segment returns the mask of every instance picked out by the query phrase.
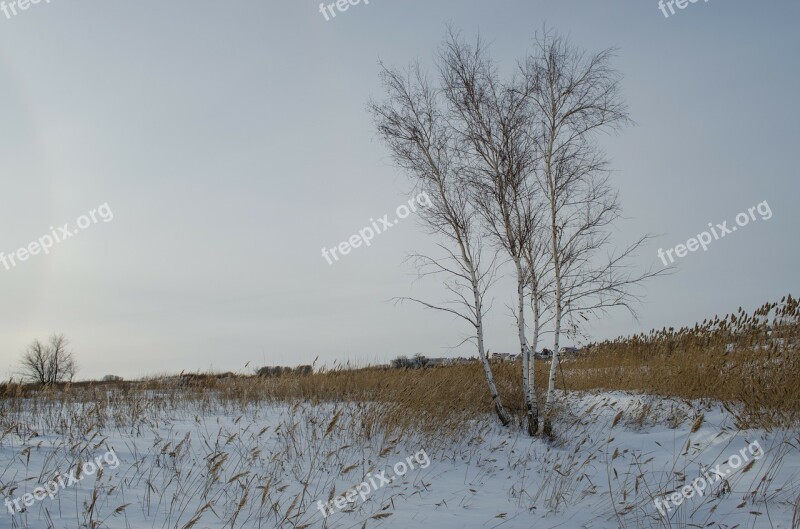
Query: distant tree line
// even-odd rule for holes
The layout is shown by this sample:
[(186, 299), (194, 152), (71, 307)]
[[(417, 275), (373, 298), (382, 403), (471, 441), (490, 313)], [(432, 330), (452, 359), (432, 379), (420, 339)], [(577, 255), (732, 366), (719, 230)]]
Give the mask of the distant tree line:
[(266, 366), (257, 370), (256, 374), (261, 377), (278, 377), (292, 374), (302, 376), (307, 376), (313, 374), (313, 367), (310, 365), (302, 365), (295, 368), (280, 366)]
[(399, 356), (392, 360), (390, 364), (392, 368), (401, 369), (417, 369), (426, 367), (428, 363), (428, 358), (420, 354), (417, 354), (411, 358), (404, 356)]

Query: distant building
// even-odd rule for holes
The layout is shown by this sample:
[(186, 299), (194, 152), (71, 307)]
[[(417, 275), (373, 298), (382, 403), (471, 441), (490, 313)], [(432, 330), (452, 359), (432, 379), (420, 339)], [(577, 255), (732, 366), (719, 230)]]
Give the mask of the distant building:
[(517, 355), (509, 353), (493, 353), (491, 356), (491, 360), (505, 362), (512, 362), (517, 359)]
[(577, 355), (579, 351), (579, 349), (575, 347), (562, 347), (560, 350), (560, 354), (567, 355)]
[(449, 358), (428, 358), (426, 363), (426, 367), (437, 367), (451, 365), (453, 360)]

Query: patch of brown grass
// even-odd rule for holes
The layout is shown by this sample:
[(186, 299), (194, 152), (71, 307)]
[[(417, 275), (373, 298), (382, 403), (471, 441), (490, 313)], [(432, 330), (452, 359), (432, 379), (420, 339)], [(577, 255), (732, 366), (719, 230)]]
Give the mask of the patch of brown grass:
[[(727, 404), (743, 426), (772, 427), (796, 423), (800, 417), (800, 304), (790, 296), (777, 303), (766, 304), (750, 315), (740, 309), (736, 314), (714, 318), (690, 328), (667, 329), (591, 345), (574, 358), (566, 358), (558, 373), (557, 387), (571, 391), (620, 390), (687, 399), (713, 399)], [(332, 370), (305, 376), (293, 374), (277, 377), (194, 375), (187, 379), (161, 377), (134, 382), (92, 382), (44, 388), (15, 384), (0, 385), (0, 408), (9, 413), (20, 400), (65, 399), (102, 404), (117, 403), (115, 414), (135, 416), (154, 406), (169, 407), (191, 404), (203, 410), (220, 401), (237, 409), (254, 404), (275, 402), (346, 403), (368, 403), (373, 413), (365, 415), (363, 427), (424, 431), (458, 430), (465, 421), (484, 417), (492, 409), (480, 363), (476, 363), (420, 369), (392, 369), (377, 367)], [(520, 381), (520, 363), (492, 363), (498, 387), (507, 409), (521, 418), (524, 412)], [(549, 362), (536, 361), (536, 385), (541, 403)]]
[(578, 358), (566, 362), (560, 383), (574, 390), (622, 390), (689, 399), (713, 399), (727, 404), (738, 416), (742, 424), (766, 427), (796, 423), (800, 415), (800, 303), (788, 295), (778, 303), (767, 303), (748, 315), (741, 307), (737, 313), (711, 319), (691, 327), (663, 329), (631, 337), (605, 342), (586, 348)]

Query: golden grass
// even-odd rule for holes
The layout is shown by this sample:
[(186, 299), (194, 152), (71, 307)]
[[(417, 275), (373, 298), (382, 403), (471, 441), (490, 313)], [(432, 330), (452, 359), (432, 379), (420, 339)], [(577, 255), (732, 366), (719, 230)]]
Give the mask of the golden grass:
[[(800, 331), (800, 304), (790, 296), (777, 303), (766, 304), (749, 316), (741, 309), (736, 314), (714, 318), (690, 328), (668, 329), (592, 345), (584, 349), (579, 356), (565, 359), (558, 373), (557, 388), (571, 391), (623, 390), (684, 399), (712, 399), (726, 403), (744, 426), (772, 427), (797, 423), (800, 410)], [(200, 408), (212, 406), (210, 399), (237, 406), (273, 402), (348, 402), (376, 404), (380, 411), (365, 418), (364, 428), (372, 428), (367, 422), (393, 430), (449, 430), (457, 433), (462, 422), (479, 418), (492, 411), (481, 367), (476, 363), (423, 369), (390, 369), (377, 367), (348, 370), (339, 369), (306, 376), (290, 375), (272, 378), (241, 376), (222, 378), (212, 375), (196, 375), (185, 385), (162, 378), (131, 382), (90, 382), (43, 389), (15, 384), (0, 385), (3, 411), (12, 411), (16, 400), (63, 398), (100, 405), (113, 399), (120, 408), (135, 417), (147, 406), (180, 406), (185, 400)], [(521, 418), (524, 412), (519, 363), (493, 363), (498, 389), (509, 410)], [(541, 402), (550, 362), (536, 361), (536, 388)], [(147, 391), (159, 395), (156, 399), (141, 397)]]
[(567, 387), (578, 390), (625, 390), (688, 399), (712, 399), (728, 404), (744, 425), (767, 427), (797, 423), (800, 410), (800, 303), (788, 295), (778, 303), (767, 303), (748, 315), (741, 307), (737, 313), (711, 319), (691, 327), (661, 330), (590, 346), (578, 358), (564, 366)]

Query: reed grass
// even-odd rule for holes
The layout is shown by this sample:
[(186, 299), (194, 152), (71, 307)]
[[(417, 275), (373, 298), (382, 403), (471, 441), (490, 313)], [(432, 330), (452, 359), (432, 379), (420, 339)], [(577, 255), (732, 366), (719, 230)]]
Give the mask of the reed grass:
[[(556, 381), (560, 390), (586, 392), (617, 390), (690, 400), (705, 399), (722, 402), (739, 418), (740, 426), (770, 428), (797, 424), (800, 414), (800, 303), (789, 295), (776, 303), (766, 303), (750, 314), (740, 308), (738, 312), (679, 329), (670, 328), (586, 346), (576, 357), (564, 358)], [(156, 409), (192, 408), (200, 411), (219, 405), (232, 409), (268, 403), (365, 403), (380, 411), (375, 417), (365, 418), (365, 429), (370, 421), (388, 430), (459, 431), (465, 422), (483, 418), (492, 410), (481, 367), (475, 363), (420, 369), (392, 369), (381, 367), (329, 370), (306, 376), (292, 374), (269, 378), (243, 375), (220, 377), (212, 373), (196, 374), (179, 384), (176, 377), (157, 377), (136, 381), (114, 382), (86, 382), (47, 387), (9, 383), (0, 385), (0, 411), (8, 417), (25, 402), (35, 409), (64, 406), (69, 402), (83, 402), (86, 412), (77, 422), (124, 420), (134, 428)], [(521, 421), (524, 411), (518, 362), (493, 363), (498, 388), (508, 407)], [(540, 402), (550, 362), (536, 361), (536, 385)], [(53, 417), (43, 412), (40, 417)]]

